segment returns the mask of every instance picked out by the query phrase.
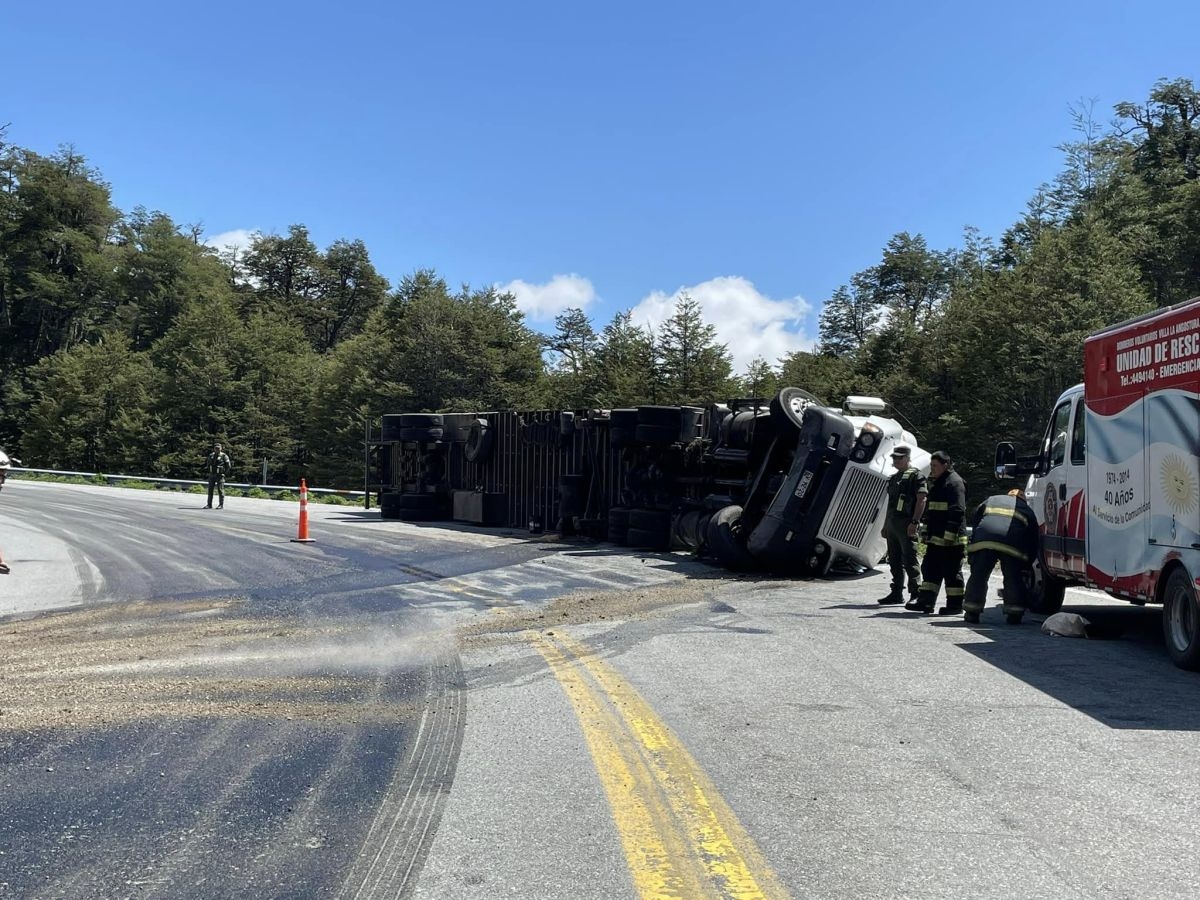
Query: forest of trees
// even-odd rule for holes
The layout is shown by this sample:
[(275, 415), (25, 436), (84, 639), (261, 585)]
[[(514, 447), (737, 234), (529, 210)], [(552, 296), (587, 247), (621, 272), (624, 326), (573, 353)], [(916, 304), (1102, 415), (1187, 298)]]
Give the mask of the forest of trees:
[(835, 404), (850, 393), (885, 397), (927, 446), (950, 450), (976, 494), (987, 491), (994, 442), (1007, 437), (1031, 447), (1058, 392), (1081, 379), (1083, 336), (1101, 326), (1200, 295), (1200, 94), (1189, 80), (1158, 81), (1145, 101), (1118, 103), (1110, 123), (1099, 125), (1089, 104), (1071, 110), (1077, 139), (1063, 146), (1063, 171), (1033, 193), (1023, 217), (996, 239), (966, 228), (961, 248), (932, 249), (920, 234), (898, 233), (887, 242), (876, 265), (854, 274), (824, 302), (816, 348), (733, 372), (730, 354), (691, 297), (679, 298), (672, 317), (653, 333), (635, 324), (627, 310), (599, 328), (578, 308), (559, 315), (552, 335), (538, 334), (525, 323), (513, 297), (489, 288), (452, 290), (433, 270), (416, 271), (394, 286), (378, 274), (362, 241), (340, 239), (322, 251), (299, 224), (284, 235), (257, 235), (244, 252), (217, 251), (163, 213), (114, 209), (107, 183), (71, 148), (47, 157), (0, 140), (0, 444), (33, 466), (194, 478), (203, 451), (214, 437), (223, 440), (235, 460), (235, 477), (251, 480), (267, 458), (273, 482), (352, 487), (361, 482), (363, 419), (386, 412), (706, 403), (735, 396), (769, 396), (781, 385), (798, 385)]

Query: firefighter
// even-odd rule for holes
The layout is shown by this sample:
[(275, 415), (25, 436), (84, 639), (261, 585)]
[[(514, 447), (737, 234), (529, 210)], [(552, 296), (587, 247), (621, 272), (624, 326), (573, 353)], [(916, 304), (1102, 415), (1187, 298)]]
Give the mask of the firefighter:
[(966, 544), (965, 525), (966, 486), (963, 480), (953, 469), (952, 459), (946, 452), (938, 450), (931, 455), (930, 477), (924, 521), (927, 531), (926, 548), (921, 570), (922, 578), (917, 599), (906, 604), (904, 609), (932, 615), (942, 582), (946, 585), (946, 605), (938, 611), (938, 615), (957, 615), (963, 612), (964, 583), (962, 573), (962, 566)]
[(1038, 550), (1038, 528), (1035, 512), (1026, 504), (1023, 490), (1015, 489), (1006, 494), (989, 497), (971, 515), (972, 537), (966, 549), (970, 571), (964, 603), (965, 621), (978, 624), (987, 599), (988, 579), (999, 561), (1004, 583), (1002, 609), (1008, 624), (1020, 624), (1027, 605), (1027, 577)]
[(924, 475), (910, 463), (911, 449), (904, 445), (897, 445), (890, 455), (896, 471), (889, 479), (887, 488), (888, 504), (882, 535), (887, 539), (887, 556), (891, 573), (891, 589), (887, 596), (878, 600), (880, 606), (904, 603), (906, 580), (909, 600), (915, 601), (918, 595), (919, 577), (917, 546), (918, 526), (925, 507), (927, 490)]

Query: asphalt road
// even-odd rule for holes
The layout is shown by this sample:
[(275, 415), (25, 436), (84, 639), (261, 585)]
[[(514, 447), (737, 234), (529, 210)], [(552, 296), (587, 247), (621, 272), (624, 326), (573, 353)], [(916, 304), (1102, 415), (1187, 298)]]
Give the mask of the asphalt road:
[(884, 575), (809, 582), (729, 575), (681, 554), (635, 555), (609, 547), (384, 521), (355, 507), (310, 507), (313, 544), (295, 544), (295, 506), (232, 498), (224, 511), (203, 511), (200, 497), (11, 481), (0, 497), (0, 543), (14, 571), (0, 581), (0, 897), (952, 897), (1193, 897), (1200, 868), (1198, 832), (1200, 677), (1174, 669), (1163, 652), (1158, 613), (1072, 592), (1067, 604), (1120, 636), (1102, 641), (1045, 637), (1033, 622), (1010, 628), (993, 607), (978, 628), (877, 607)]

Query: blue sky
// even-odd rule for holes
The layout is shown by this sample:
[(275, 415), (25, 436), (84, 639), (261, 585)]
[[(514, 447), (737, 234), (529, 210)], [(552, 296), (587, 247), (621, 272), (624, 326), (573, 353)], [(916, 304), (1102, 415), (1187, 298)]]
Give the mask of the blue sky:
[(855, 272), (874, 264), (888, 238), (901, 230), (924, 234), (933, 248), (959, 246), (964, 225), (996, 238), (1020, 216), (1026, 200), (1062, 166), (1058, 145), (1072, 138), (1070, 106), (1092, 99), (1103, 123), (1119, 100), (1143, 101), (1158, 78), (1195, 77), (1200, 4), (1169, 1), (1147, 6), (1116, 2), (857, 4), (663, 2), (342, 2), (66, 3), (10, 5), (0, 16), (5, 75), (0, 84), (0, 118), (12, 143), (45, 153), (70, 142), (111, 182), (116, 205), (164, 210), (179, 223), (201, 223), (209, 237), (305, 224), (322, 248), (338, 238), (364, 239), (379, 270), (393, 282), (419, 267), (433, 267), (452, 283), (510, 285), (536, 327), (547, 331), (561, 306), (583, 304), (598, 326), (629, 307), (644, 321), (660, 320), (681, 288), (697, 296), (742, 365), (757, 352), (772, 360), (815, 339), (820, 302)]

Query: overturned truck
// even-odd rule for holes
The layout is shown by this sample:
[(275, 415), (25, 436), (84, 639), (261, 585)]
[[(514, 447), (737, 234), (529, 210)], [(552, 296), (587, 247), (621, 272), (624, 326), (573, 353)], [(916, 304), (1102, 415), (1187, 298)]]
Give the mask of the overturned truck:
[(413, 521), (450, 521), (580, 535), (645, 550), (688, 549), (733, 569), (824, 575), (836, 566), (872, 568), (885, 554), (881, 534), (892, 447), (904, 443), (913, 448), (912, 463), (927, 472), (929, 456), (896, 420), (884, 416), (885, 404), (877, 398), (849, 397), (842, 409), (832, 408), (805, 390), (788, 387), (769, 400), (738, 400), (708, 407), (642, 406), (637, 408), (449, 413), (402, 413), (383, 415), (378, 432), (369, 437), (368, 491), (377, 493), (382, 517)]

